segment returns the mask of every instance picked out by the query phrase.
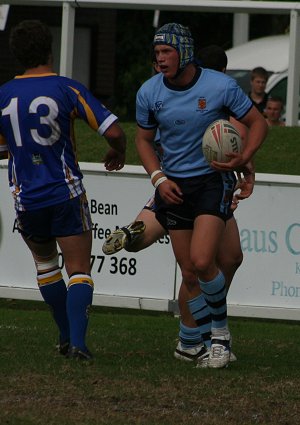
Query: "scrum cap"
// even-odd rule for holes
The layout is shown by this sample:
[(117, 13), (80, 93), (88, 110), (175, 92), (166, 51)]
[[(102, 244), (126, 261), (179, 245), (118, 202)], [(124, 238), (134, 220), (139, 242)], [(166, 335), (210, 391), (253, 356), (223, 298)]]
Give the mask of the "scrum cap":
[(170, 45), (178, 51), (180, 60), (179, 67), (181, 69), (185, 68), (188, 64), (194, 62), (194, 41), (191, 34), (189, 28), (177, 23), (170, 23), (164, 25), (156, 31), (153, 42), (153, 45), (163, 45), (161, 44)]

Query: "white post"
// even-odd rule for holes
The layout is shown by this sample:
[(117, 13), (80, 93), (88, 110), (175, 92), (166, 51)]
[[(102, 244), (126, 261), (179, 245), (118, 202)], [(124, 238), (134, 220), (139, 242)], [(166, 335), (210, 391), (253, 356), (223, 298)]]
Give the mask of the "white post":
[(61, 43), (60, 66), (60, 75), (72, 78), (73, 60), (74, 39), (75, 17), (75, 8), (69, 3), (65, 2), (63, 3), (62, 18)]
[(249, 39), (249, 14), (243, 13), (235, 13), (233, 17), (233, 47), (237, 46), (241, 44), (246, 43)]
[(0, 7), (0, 30), (3, 31), (5, 30), (8, 14), (10, 6), (7, 4), (1, 4)]
[(158, 28), (160, 15), (160, 10), (156, 10), (154, 11), (153, 22), (153, 26), (156, 30)]
[(292, 10), (290, 16), (290, 32), (289, 55), (288, 81), (287, 86), (286, 114), (286, 126), (294, 126), (298, 125), (299, 94), (300, 63), (300, 57), (299, 53), (300, 45), (300, 23), (299, 14), (296, 10)]

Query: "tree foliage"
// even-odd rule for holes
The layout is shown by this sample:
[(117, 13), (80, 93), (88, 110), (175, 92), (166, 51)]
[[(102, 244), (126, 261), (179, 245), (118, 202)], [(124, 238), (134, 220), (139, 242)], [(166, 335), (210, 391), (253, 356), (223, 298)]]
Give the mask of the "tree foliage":
[[(155, 30), (153, 26), (153, 11), (137, 10), (118, 10), (117, 27), (117, 65), (115, 98), (113, 99), (114, 111), (123, 119), (131, 120), (135, 118), (135, 99), (136, 93), (141, 84), (152, 75), (152, 52), (151, 43)], [(187, 26), (191, 29), (195, 42), (195, 51), (210, 44), (216, 44), (228, 50), (232, 45), (233, 14), (226, 13), (174, 12), (162, 11), (160, 15), (159, 26), (169, 22), (177, 22)], [(289, 22), (289, 16), (267, 15), (250, 15), (250, 39), (263, 36), (282, 33), (287, 30)]]

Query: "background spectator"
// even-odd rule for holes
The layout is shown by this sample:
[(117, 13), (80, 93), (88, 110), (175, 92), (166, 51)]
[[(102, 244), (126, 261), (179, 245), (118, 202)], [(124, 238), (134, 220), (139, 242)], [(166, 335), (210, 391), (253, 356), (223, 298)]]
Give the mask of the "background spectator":
[(259, 111), (263, 114), (267, 103), (268, 97), (265, 91), (266, 86), (269, 76), (267, 71), (262, 67), (256, 67), (251, 71), (250, 80), (251, 90), (249, 96), (253, 103)]
[(285, 126), (285, 122), (283, 121), (281, 117), (283, 110), (283, 103), (281, 98), (279, 97), (272, 97), (274, 98), (269, 98), (266, 105), (265, 112), (266, 120), (269, 127), (276, 126)]

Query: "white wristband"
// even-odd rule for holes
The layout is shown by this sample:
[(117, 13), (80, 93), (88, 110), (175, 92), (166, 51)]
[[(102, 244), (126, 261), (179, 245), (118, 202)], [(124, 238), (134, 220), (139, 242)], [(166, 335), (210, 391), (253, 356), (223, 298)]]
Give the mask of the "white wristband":
[(162, 171), (160, 170), (156, 170), (152, 172), (150, 178), (152, 182), (152, 180), (153, 178), (160, 173), (162, 173)]
[(155, 180), (154, 187), (157, 189), (160, 184), (167, 180), (167, 177), (165, 176), (163, 176), (160, 178), (156, 181)]

